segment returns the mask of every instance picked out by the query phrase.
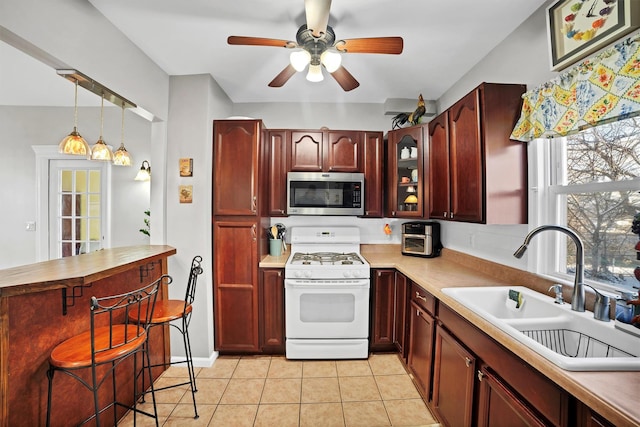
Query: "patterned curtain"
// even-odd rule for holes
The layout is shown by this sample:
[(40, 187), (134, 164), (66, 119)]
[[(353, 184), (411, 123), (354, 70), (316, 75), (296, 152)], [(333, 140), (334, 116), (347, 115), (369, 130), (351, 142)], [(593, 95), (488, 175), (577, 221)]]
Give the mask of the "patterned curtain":
[(567, 72), (533, 90), (526, 92), (523, 96), (522, 114), (511, 135), (512, 139), (527, 142), (539, 137), (566, 136), (597, 125), (619, 120), (640, 114), (640, 36), (635, 35), (624, 40), (599, 54), (584, 61)]

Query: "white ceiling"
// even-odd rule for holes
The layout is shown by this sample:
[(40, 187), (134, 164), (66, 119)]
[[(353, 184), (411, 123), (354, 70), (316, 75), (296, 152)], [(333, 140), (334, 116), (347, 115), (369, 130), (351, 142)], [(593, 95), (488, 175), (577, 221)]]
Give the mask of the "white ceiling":
[[(343, 55), (343, 65), (360, 83), (360, 87), (345, 93), (326, 72), (324, 81), (315, 84), (306, 81), (304, 72), (296, 74), (282, 88), (271, 88), (266, 85), (287, 65), (290, 51), (282, 48), (255, 46), (229, 46), (226, 41), (229, 35), (251, 36), (295, 40), (296, 31), (305, 21), (303, 0), (251, 0), (237, 1), (191, 0), (187, 2), (174, 0), (88, 0), (98, 10), (169, 75), (184, 75), (210, 73), (234, 103), (253, 102), (358, 102), (382, 103), (388, 98), (415, 98), (421, 92), (425, 99), (437, 99), (547, 0), (333, 0), (329, 22), (339, 39), (388, 36), (402, 36), (405, 42), (402, 55), (348, 54)], [(12, 92), (19, 92), (22, 105), (54, 105), (57, 101), (25, 100), (25, 91), (20, 94), (11, 70), (1, 67), (0, 104), (11, 105)], [(41, 72), (49, 73), (52, 86), (60, 86), (65, 105), (72, 104), (68, 90), (68, 83), (48, 67), (23, 57), (24, 68), (13, 67), (24, 78), (29, 69), (43, 66)], [(4, 43), (0, 43), (2, 63), (17, 51)]]

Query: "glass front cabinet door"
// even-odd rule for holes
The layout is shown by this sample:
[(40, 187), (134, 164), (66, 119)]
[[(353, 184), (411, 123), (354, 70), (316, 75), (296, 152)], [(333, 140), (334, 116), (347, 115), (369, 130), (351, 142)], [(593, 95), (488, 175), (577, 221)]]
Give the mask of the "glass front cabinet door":
[(422, 218), (424, 206), (423, 181), (423, 130), (422, 125), (390, 131), (388, 135), (388, 159), (387, 216), (402, 218)]

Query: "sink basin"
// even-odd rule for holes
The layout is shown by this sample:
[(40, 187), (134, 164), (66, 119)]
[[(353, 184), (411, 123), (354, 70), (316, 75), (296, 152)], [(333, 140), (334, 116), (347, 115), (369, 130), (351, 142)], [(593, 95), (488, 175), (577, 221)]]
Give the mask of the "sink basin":
[[(488, 287), (446, 288), (441, 291), (466, 307), (561, 368), (572, 371), (640, 371), (640, 338), (614, 327), (614, 322), (602, 322), (593, 318), (593, 313), (588, 311), (582, 312), (571, 311), (570, 304), (559, 305), (555, 303), (553, 298), (524, 287), (514, 286), (510, 287)], [(520, 304), (516, 307), (518, 291), (522, 297)], [(509, 298), (510, 291), (514, 298)]]

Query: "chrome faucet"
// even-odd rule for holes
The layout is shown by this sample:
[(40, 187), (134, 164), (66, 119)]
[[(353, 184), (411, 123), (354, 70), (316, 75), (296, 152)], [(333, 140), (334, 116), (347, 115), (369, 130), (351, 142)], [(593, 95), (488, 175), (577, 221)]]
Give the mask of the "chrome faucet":
[(553, 230), (561, 232), (572, 238), (576, 246), (576, 267), (573, 291), (572, 292), (571, 309), (580, 312), (585, 312), (584, 270), (584, 248), (581, 240), (576, 233), (567, 227), (556, 225), (543, 225), (532, 230), (525, 238), (524, 243), (513, 253), (514, 257), (520, 259), (526, 251), (531, 240), (537, 234), (546, 230)]

